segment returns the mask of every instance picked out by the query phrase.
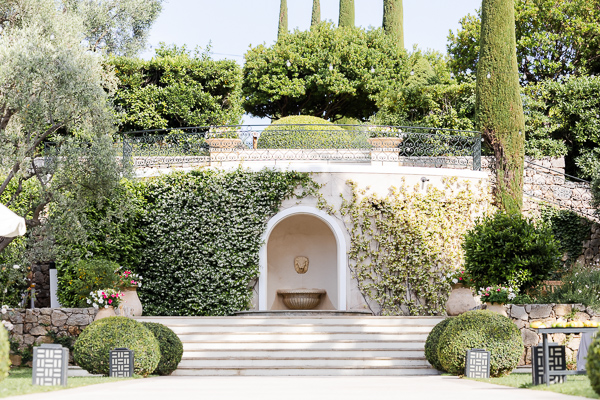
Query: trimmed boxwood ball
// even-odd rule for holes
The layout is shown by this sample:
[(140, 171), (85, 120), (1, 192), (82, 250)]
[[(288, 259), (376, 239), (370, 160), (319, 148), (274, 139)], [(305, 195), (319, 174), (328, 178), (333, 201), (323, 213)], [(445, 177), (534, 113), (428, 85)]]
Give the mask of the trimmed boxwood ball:
[(590, 381), (590, 383), (595, 392), (600, 395), (600, 335), (598, 335), (591, 343), (588, 349), (587, 361), (586, 365), (587, 375)]
[(109, 375), (109, 351), (115, 348), (127, 348), (134, 351), (134, 372), (139, 375), (146, 376), (153, 372), (158, 365), (161, 356), (159, 342), (151, 331), (141, 323), (129, 318), (117, 316), (100, 319), (94, 322), (84, 329), (75, 343), (73, 353), (75, 363), (90, 373)]
[(455, 375), (464, 375), (466, 351), (472, 349), (484, 349), (490, 352), (490, 376), (500, 376), (506, 374), (516, 367), (524, 349), (522, 337), (518, 328), (509, 318), (487, 310), (478, 310), (464, 313), (459, 316), (452, 318), (440, 336), (438, 342), (438, 355), (439, 361), (444, 370)]
[(427, 360), (432, 366), (438, 370), (443, 371), (444, 369), (439, 361), (438, 354), (438, 345), (440, 336), (444, 331), (451, 320), (451, 318), (447, 318), (440, 322), (432, 329), (427, 338), (425, 344), (425, 355)]
[(288, 116), (275, 121), (262, 132), (257, 143), (257, 148), (268, 149), (339, 149), (368, 148), (367, 133), (360, 131), (350, 131), (337, 126), (326, 120), (321, 118), (310, 116)]
[(183, 350), (183, 346), (181, 341), (177, 335), (168, 327), (159, 323), (147, 322), (142, 322), (143, 325), (151, 331), (159, 342), (161, 357), (157, 367), (154, 371), (155, 374), (164, 375), (170, 375), (177, 367), (182, 358)]
[(6, 329), (0, 323), (0, 381), (7, 377), (10, 366), (10, 360), (9, 356), (10, 346), (9, 342), (8, 333)]

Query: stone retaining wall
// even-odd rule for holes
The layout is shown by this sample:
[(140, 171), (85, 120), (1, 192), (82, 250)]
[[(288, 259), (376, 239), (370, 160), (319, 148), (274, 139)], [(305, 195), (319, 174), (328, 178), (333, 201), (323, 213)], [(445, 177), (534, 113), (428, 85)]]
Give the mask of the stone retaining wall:
[[(521, 332), (525, 346), (525, 350), (521, 359), (519, 365), (531, 364), (532, 346), (541, 344), (542, 337), (533, 330), (529, 328), (531, 322), (538, 321), (542, 321), (547, 324), (551, 324), (555, 322), (567, 322), (566, 316), (570, 314), (574, 320), (578, 320), (582, 321), (589, 320), (600, 321), (600, 313), (594, 311), (580, 304), (533, 304), (529, 305), (505, 305), (506, 313), (515, 323)], [(576, 360), (580, 339), (580, 335), (566, 335), (561, 333), (549, 335), (551, 342), (566, 346), (567, 363)]]
[[(20, 350), (25, 349), (29, 346), (44, 343), (51, 343), (52, 339), (48, 334), (49, 331), (53, 331), (57, 337), (69, 337), (76, 338), (86, 326), (88, 326), (93, 321), (97, 312), (94, 308), (37, 308), (33, 309), (8, 309), (7, 312), (1, 315), (1, 319), (8, 321), (12, 324), (12, 329), (9, 330), (9, 335), (11, 340), (18, 343)], [(20, 364), (20, 357), (12, 355), (11, 359), (15, 365)]]

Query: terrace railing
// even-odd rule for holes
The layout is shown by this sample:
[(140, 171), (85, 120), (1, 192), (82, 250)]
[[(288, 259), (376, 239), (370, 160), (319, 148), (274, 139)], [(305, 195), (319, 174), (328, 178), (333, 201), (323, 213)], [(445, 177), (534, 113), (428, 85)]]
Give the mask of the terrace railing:
[(162, 165), (204, 164), (226, 161), (283, 161), (294, 160), (336, 162), (389, 162), (409, 166), (481, 169), (481, 136), (479, 132), (419, 127), (348, 125), (329, 125), (260, 125), (205, 127), (195, 127), (127, 132), (122, 135), (123, 155), (124, 161), (132, 163), (136, 167), (150, 167)]

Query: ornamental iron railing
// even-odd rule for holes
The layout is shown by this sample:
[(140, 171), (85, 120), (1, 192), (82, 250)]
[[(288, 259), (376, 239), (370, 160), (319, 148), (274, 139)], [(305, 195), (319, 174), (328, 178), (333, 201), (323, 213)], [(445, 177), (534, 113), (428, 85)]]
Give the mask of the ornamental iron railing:
[(391, 162), (399, 165), (410, 166), (481, 169), (481, 136), (479, 132), (419, 127), (350, 125), (260, 125), (205, 127), (192, 127), (172, 129), (138, 131), (122, 133), (123, 159), (138, 168), (178, 164), (204, 164), (227, 161), (261, 161), (296, 160), (338, 162)]

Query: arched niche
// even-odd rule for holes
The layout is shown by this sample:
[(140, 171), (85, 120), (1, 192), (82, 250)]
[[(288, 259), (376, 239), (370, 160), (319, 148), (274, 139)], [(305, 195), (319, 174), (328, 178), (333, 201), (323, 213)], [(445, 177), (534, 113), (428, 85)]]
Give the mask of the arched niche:
[[(346, 310), (346, 293), (347, 247), (345, 236), (334, 218), (314, 207), (299, 206), (287, 209), (274, 216), (268, 223), (263, 238), (264, 244), (260, 252), (259, 301), (259, 310), (264, 311), (269, 310), (286, 309), (276, 294), (277, 289), (314, 288), (327, 290), (327, 297), (317, 309)], [(309, 257), (309, 268), (307, 274), (298, 274), (294, 268), (294, 259), (298, 256)]]

